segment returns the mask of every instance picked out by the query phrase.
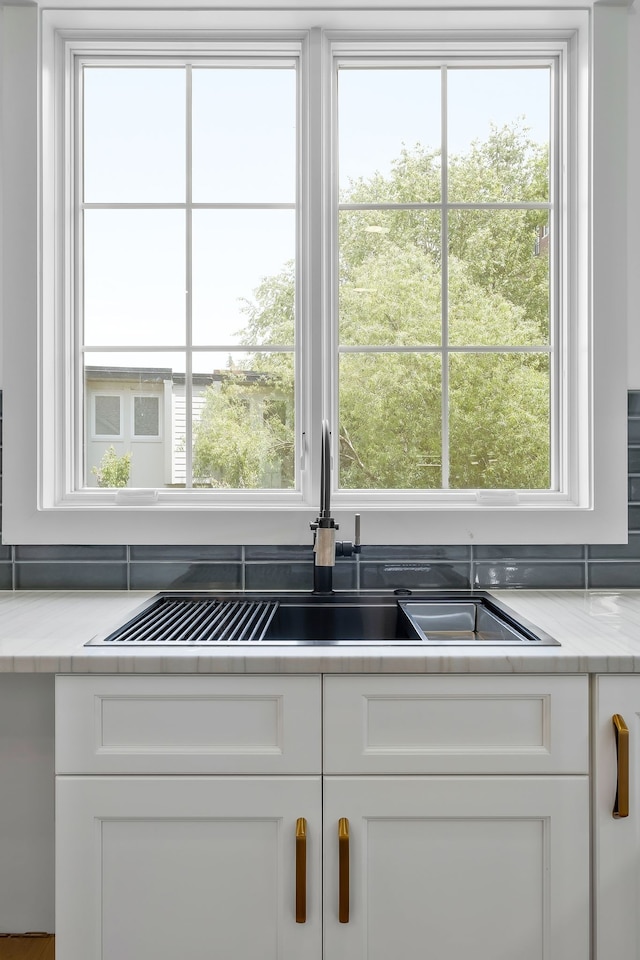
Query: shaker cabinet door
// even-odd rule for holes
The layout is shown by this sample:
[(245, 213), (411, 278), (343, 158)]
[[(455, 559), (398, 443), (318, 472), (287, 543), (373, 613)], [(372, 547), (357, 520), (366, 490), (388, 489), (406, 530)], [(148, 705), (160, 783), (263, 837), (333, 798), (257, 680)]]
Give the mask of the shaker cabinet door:
[(367, 778), (327, 777), (324, 785), (325, 911), (325, 960), (416, 960), (417, 956), (463, 960), (589, 960), (589, 794), (587, 777), (446, 777)]
[[(56, 954), (63, 960), (199, 960), (211, 956), (232, 960), (321, 960), (321, 813), (320, 778), (251, 778), (65, 777), (57, 782), (57, 905)], [(301, 817), (306, 821), (306, 865), (296, 838)]]

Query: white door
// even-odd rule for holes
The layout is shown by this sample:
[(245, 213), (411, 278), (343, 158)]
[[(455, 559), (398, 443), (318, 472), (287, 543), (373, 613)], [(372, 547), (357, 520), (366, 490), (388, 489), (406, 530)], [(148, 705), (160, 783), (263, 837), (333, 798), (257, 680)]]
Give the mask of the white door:
[[(594, 740), (596, 755), (596, 767), (594, 813), (595, 835), (594, 864), (596, 920), (595, 929), (596, 957), (600, 960), (638, 960), (640, 956), (640, 676), (611, 676), (597, 678)], [(625, 772), (623, 763), (618, 780), (618, 755), (624, 761), (623, 744), (618, 754), (613, 716), (618, 716), (627, 730), (628, 764)]]
[[(327, 777), (324, 785), (325, 917), (325, 960), (416, 960), (421, 957), (442, 960), (589, 960), (589, 801), (587, 777)], [(348, 923), (346, 913), (347, 880), (345, 876), (348, 845)]]
[[(319, 960), (321, 953), (321, 790), (319, 777), (219, 777), (59, 777), (57, 783), (57, 862), (56, 959), (63, 960), (203, 960), (208, 957), (224, 960)], [(302, 837), (296, 843), (296, 832), (303, 817), (307, 825), (306, 871), (300, 856)], [(306, 918), (299, 914), (306, 892)]]

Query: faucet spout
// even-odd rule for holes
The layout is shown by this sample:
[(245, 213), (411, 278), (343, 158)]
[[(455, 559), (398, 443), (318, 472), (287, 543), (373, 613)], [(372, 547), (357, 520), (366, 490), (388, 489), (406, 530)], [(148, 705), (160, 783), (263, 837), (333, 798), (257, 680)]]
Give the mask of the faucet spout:
[(314, 593), (321, 594), (333, 594), (332, 569), (335, 564), (336, 549), (335, 534), (338, 526), (331, 516), (330, 507), (331, 479), (331, 434), (328, 420), (322, 419), (321, 452), (320, 503), (319, 515), (310, 526), (314, 533)]
[(323, 419), (322, 424), (321, 468), (320, 514), (320, 519), (330, 519), (331, 468), (330, 429), (328, 419)]
[(335, 563), (336, 555), (348, 557), (360, 552), (360, 516), (356, 513), (355, 522), (355, 542), (348, 541), (336, 542), (335, 535), (338, 525), (331, 516), (330, 507), (331, 481), (331, 434), (328, 420), (323, 419), (322, 426), (320, 501), (319, 516), (309, 525), (314, 534), (314, 586), (313, 593), (321, 595), (333, 594), (333, 567)]

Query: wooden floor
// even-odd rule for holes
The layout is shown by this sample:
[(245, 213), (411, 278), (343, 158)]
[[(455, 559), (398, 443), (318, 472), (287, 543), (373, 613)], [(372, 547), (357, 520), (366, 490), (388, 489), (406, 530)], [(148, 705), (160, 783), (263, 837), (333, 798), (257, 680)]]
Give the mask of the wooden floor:
[(54, 960), (55, 955), (54, 936), (6, 936), (0, 935), (0, 960)]

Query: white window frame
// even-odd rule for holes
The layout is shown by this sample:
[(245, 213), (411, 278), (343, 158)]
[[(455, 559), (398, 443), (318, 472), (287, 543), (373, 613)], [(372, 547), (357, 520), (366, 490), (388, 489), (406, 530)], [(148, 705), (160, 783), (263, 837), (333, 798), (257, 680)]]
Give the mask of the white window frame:
[[(537, 39), (565, 49), (566, 94), (563, 102), (571, 135), (564, 151), (571, 189), (565, 196), (567, 233), (562, 239), (566, 278), (559, 295), (568, 322), (563, 332), (562, 402), (566, 405), (568, 430), (562, 438), (567, 462), (559, 493), (445, 491), (441, 493), (335, 491), (334, 513), (348, 537), (353, 510), (363, 513), (363, 538), (368, 543), (459, 543), (622, 542), (627, 536), (626, 481), (625, 281), (625, 187), (619, 159), (625, 155), (625, 9), (594, 6), (585, 9), (570, 1), (561, 10), (527, 8), (479, 9), (393, 9), (216, 11), (44, 9), (4, 8), (3, 80), (6, 88), (20, 91), (4, 114), (5, 176), (3, 242), (5, 344), (11, 345), (4, 372), (5, 414), (4, 541), (23, 543), (303, 543), (310, 540), (308, 525), (319, 503), (319, 423), (329, 410), (335, 385), (329, 373), (321, 374), (311, 358), (330, 348), (332, 303), (324, 281), (333, 259), (335, 240), (322, 214), (332, 202), (331, 148), (319, 129), (302, 125), (302, 154), (299, 164), (304, 231), (298, 231), (301, 275), (310, 281), (298, 291), (298, 313), (308, 318), (299, 333), (302, 382), (297, 400), (297, 438), (302, 480), (298, 491), (205, 492), (73, 490), (74, 467), (64, 410), (74, 403), (70, 318), (75, 294), (63, 270), (72, 253), (71, 231), (65, 227), (71, 183), (63, 162), (72, 106), (65, 83), (77, 52), (131, 50), (131, 30), (137, 47), (167, 53), (174, 37), (192, 40), (206, 50), (223, 36), (243, 42), (249, 30), (259, 45), (263, 30), (305, 50), (300, 79), (302, 124), (310, 105), (331, 123), (331, 71), (326, 67), (328, 45), (395, 37), (444, 44), (460, 39), (472, 44), (475, 30), (519, 48)], [(24, 436), (35, 438), (25, 453)]]

